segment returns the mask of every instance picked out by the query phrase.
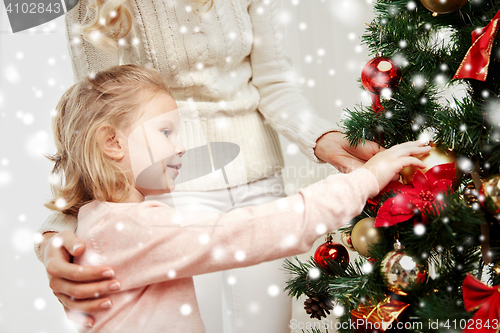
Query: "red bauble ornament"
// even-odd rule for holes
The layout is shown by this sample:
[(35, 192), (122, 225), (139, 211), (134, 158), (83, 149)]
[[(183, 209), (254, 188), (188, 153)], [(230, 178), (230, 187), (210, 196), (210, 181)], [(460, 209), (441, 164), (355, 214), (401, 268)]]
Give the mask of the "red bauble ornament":
[(328, 264), (326, 260), (333, 260), (340, 264), (344, 268), (346, 268), (349, 262), (349, 255), (347, 249), (341, 244), (329, 241), (327, 241), (319, 246), (316, 250), (314, 256), (315, 261), (323, 268), (328, 271), (332, 273)]
[(399, 85), (401, 78), (401, 69), (396, 65), (388, 57), (376, 57), (368, 62), (363, 68), (361, 75), (361, 79), (363, 87), (372, 94), (373, 108), (376, 113), (383, 110), (381, 105), (379, 96), (381, 95), (382, 90), (387, 88), (393, 90)]
[(376, 57), (368, 62), (363, 68), (361, 76), (363, 87), (371, 93), (376, 95), (380, 95), (382, 90), (386, 88), (395, 89), (399, 85), (401, 78), (401, 69), (396, 65), (388, 57)]

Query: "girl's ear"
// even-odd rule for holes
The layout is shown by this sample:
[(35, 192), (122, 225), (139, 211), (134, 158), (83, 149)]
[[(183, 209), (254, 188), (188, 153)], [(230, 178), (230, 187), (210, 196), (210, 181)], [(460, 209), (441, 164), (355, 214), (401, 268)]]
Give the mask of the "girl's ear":
[(119, 161), (124, 157), (125, 153), (123, 148), (124, 146), (120, 135), (116, 131), (116, 130), (108, 126), (109, 127), (104, 127), (99, 130), (98, 134), (100, 145), (105, 155), (112, 159)]

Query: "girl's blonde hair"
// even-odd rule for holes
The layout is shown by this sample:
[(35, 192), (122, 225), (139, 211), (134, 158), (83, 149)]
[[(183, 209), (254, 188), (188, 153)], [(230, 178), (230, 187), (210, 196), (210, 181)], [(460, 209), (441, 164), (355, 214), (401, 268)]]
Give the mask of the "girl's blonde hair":
[(142, 106), (156, 96), (162, 93), (170, 94), (160, 74), (153, 70), (135, 65), (125, 65), (111, 68), (72, 86), (67, 90), (58, 103), (53, 121), (53, 132), (57, 153), (47, 157), (55, 163), (52, 171), (53, 179), (51, 186), (54, 198), (44, 206), (50, 209), (60, 211), (66, 214), (77, 215), (80, 207), (92, 200), (97, 199), (112, 202), (119, 202), (128, 197), (133, 184), (129, 177), (129, 172), (117, 161), (107, 156), (102, 149), (102, 134), (107, 133), (112, 135), (128, 127), (141, 116)]
[[(101, 49), (110, 52), (116, 51), (118, 47), (118, 40), (125, 37), (130, 31), (132, 27), (132, 17), (129, 11), (124, 4), (128, 0), (89, 0), (88, 3), (86, 15), (84, 22), (89, 22), (82, 27), (83, 36), (93, 44)], [(212, 8), (214, 0), (190, 0), (195, 3), (197, 8), (196, 13), (200, 9), (205, 8), (204, 13)], [(99, 38), (92, 38), (94, 34)]]

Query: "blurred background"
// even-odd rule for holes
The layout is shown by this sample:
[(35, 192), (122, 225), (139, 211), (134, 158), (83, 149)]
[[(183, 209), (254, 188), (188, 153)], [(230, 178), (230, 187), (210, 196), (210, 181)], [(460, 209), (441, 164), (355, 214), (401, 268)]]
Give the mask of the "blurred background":
[[(56, 333), (76, 332), (71, 322), (66, 319), (63, 309), (51, 292), (43, 265), (36, 259), (32, 244), (37, 235), (36, 231), (50, 213), (42, 204), (50, 198), (49, 177), (52, 165), (43, 155), (56, 152), (52, 140), (51, 121), (52, 113), (62, 93), (73, 84), (73, 75), (65, 38), (64, 16), (32, 29), (13, 34), (3, 5), (0, 5), (0, 229), (0, 313), (0, 333)], [(373, 17), (371, 0), (283, 0), (282, 22), (286, 25), (290, 52), (304, 92), (321, 116), (334, 122), (340, 122), (344, 108), (353, 108), (357, 103), (370, 104), (370, 98), (357, 81), (364, 65), (370, 58), (360, 39), (366, 25)], [(287, 194), (294, 194), (302, 187), (324, 178), (335, 170), (332, 166), (315, 164), (302, 155), (296, 145), (281, 137), (286, 166), (283, 173)], [(303, 299), (294, 301), (293, 319), (304, 328), (315, 323), (303, 311)], [(304, 260), (314, 253), (315, 248), (325, 240), (322, 236), (308, 253), (299, 256)], [(291, 332), (302, 332), (299, 328)], [(352, 261), (355, 255), (350, 251)]]

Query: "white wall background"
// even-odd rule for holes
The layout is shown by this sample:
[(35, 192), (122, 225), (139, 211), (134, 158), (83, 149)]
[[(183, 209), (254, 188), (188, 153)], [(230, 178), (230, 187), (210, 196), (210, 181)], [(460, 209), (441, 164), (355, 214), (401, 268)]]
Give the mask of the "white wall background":
[[(0, 229), (0, 333), (56, 333), (75, 332), (70, 322), (65, 319), (64, 312), (49, 288), (44, 268), (32, 251), (32, 241), (37, 229), (50, 213), (42, 205), (50, 196), (48, 177), (52, 165), (42, 154), (55, 152), (51, 134), (51, 113), (61, 95), (73, 82), (71, 66), (67, 51), (62, 17), (26, 32), (12, 34), (4, 7), (0, 4)], [(360, 36), (373, 15), (371, 0), (283, 0), (290, 49), (295, 66), (301, 77), (305, 94), (324, 118), (338, 123), (344, 108), (351, 108), (361, 101), (365, 104), (370, 102), (367, 94), (362, 91), (357, 83), (362, 67), (369, 59), (365, 47), (360, 45)], [(288, 194), (293, 194), (301, 187), (323, 178), (335, 169), (324, 165), (315, 165), (299, 152), (297, 147), (282, 137), (281, 141), (287, 166), (284, 173)], [(299, 323), (313, 322), (303, 311), (303, 300), (295, 301), (293, 318)], [(323, 240), (319, 239), (310, 253), (301, 256), (305, 261)]]

